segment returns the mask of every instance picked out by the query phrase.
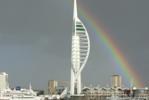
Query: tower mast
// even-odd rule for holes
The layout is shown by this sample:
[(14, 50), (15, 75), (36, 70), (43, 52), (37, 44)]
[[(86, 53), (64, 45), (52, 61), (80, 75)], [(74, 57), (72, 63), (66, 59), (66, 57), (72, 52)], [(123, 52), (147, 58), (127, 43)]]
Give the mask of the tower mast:
[(75, 20), (78, 16), (77, 11), (77, 2), (78, 1), (74, 0), (74, 13), (73, 11), (74, 15), (73, 16)]

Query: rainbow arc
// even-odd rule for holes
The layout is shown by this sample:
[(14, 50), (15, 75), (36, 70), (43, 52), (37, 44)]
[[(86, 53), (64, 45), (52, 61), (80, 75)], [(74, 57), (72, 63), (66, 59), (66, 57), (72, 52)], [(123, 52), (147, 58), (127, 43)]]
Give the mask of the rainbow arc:
[(119, 70), (117, 71), (122, 71), (117, 73), (122, 73), (125, 79), (131, 84), (132, 80), (133, 81), (133, 85), (137, 87), (142, 87), (144, 86), (141, 80), (140, 76), (133, 67), (133, 66), (130, 65), (124, 55), (118, 47), (108, 32), (107, 33), (104, 26), (103, 28), (103, 24), (99, 23), (99, 19), (95, 18), (91, 12), (83, 5), (81, 5), (78, 10), (79, 10), (80, 15), (83, 16), (83, 17), (87, 23), (89, 27), (93, 29), (94, 30), (93, 34), (95, 34), (96, 38), (97, 36), (100, 43), (98, 44), (101, 44), (102, 43), (107, 50), (108, 48), (107, 52), (112, 59), (115, 66), (116, 66), (115, 68)]

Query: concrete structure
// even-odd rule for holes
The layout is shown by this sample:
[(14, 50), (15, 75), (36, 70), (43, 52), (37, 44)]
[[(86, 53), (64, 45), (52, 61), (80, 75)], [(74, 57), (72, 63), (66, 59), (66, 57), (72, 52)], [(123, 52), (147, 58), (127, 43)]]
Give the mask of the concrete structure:
[(122, 79), (120, 75), (113, 75), (112, 78), (112, 87), (115, 88), (121, 88), (122, 86)]
[(8, 74), (4, 73), (6, 72), (1, 72), (0, 75), (0, 90), (8, 89), (9, 88), (8, 79)]
[(70, 91), (71, 95), (77, 95), (75, 94), (79, 95), (81, 92), (81, 73), (84, 68), (88, 58), (90, 50), (90, 42), (89, 37), (87, 31), (85, 27), (78, 17), (77, 10), (77, 4), (76, 0), (74, 0), (74, 7), (73, 24), (72, 41), (72, 47), (71, 64), (71, 78)]
[(54, 80), (50, 80), (48, 83), (48, 90), (51, 95), (57, 94), (56, 93), (56, 89), (58, 85), (58, 82)]

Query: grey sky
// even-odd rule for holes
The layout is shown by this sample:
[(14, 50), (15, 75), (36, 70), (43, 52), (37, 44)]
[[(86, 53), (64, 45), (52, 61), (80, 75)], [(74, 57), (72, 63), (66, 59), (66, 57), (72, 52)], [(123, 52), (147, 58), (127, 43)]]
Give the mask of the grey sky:
[[(54, 79), (59, 80), (69, 80), (70, 76), (70, 71), (71, 37), (72, 20), (73, 12), (72, 2), (69, 0), (0, 0), (0, 71), (4, 71), (8, 73), (9, 77), (10, 85), (13, 86), (20, 85), (26, 87), (31, 80), (33, 87), (38, 88), (46, 88), (48, 80)], [(106, 29), (108, 29), (109, 33), (122, 51), (129, 62), (136, 70), (140, 75), (143, 81), (147, 85), (149, 82), (148, 74), (149, 66), (149, 38), (148, 30), (149, 24), (149, 11), (148, 13), (149, 5), (148, 7), (149, 1), (147, 0), (78, 0), (78, 6), (84, 5), (90, 10), (89, 12), (103, 23)], [(105, 84), (110, 84), (110, 76), (116, 72), (114, 68), (111, 64), (106, 53), (100, 45), (95, 40), (93, 36), (93, 31), (85, 20), (80, 16), (83, 21), (88, 29), (91, 41), (91, 51), (89, 59), (87, 64), (83, 72), (83, 80), (84, 84), (101, 84), (102, 86)]]

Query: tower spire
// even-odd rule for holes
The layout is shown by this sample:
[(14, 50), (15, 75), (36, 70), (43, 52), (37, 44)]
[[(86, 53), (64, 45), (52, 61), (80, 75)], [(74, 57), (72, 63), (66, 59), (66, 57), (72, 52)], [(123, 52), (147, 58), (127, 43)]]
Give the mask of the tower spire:
[(74, 16), (73, 14), (74, 18), (77, 18), (78, 17), (77, 10), (77, 2), (78, 1), (74, 0)]

